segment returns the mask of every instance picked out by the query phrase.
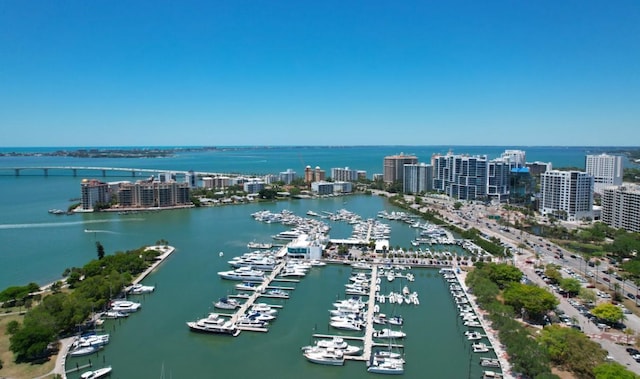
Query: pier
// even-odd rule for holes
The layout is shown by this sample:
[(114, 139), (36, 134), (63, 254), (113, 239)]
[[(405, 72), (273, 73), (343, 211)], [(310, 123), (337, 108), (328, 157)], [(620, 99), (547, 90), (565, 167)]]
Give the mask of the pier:
[(155, 262), (143, 272), (135, 278), (132, 282), (132, 284), (136, 284), (140, 283), (143, 279), (156, 269), (159, 265), (175, 251), (175, 248), (171, 246), (160, 246), (149, 246), (144, 250), (154, 250), (162, 252), (157, 258)]
[(90, 360), (89, 363), (79, 366), (80, 365), (76, 365), (76, 367), (69, 369), (65, 371), (65, 374), (71, 373), (86, 369), (92, 367), (92, 364)]
[[(231, 317), (230, 321), (235, 324), (241, 316), (245, 314), (250, 307), (254, 304), (259, 297), (263, 295), (261, 289), (265, 288), (269, 288), (269, 284), (274, 281), (286, 264), (286, 262), (282, 261), (275, 266), (271, 272), (261, 284), (258, 291), (254, 291), (247, 299), (237, 310)], [(238, 329), (245, 331), (268, 332), (268, 328), (249, 327), (243, 326), (238, 326)], [(277, 308), (282, 308), (282, 305), (271, 305), (272, 307)]]
[(373, 318), (375, 307), (376, 282), (378, 277), (378, 269), (377, 265), (373, 265), (371, 272), (370, 281), (371, 282), (369, 290), (370, 290), (365, 320), (366, 321), (363, 350), (363, 354), (360, 356), (351, 356), (347, 358), (349, 359), (369, 362), (372, 353), (372, 349), (374, 345), (373, 340), (373, 334), (374, 330), (373, 325)]

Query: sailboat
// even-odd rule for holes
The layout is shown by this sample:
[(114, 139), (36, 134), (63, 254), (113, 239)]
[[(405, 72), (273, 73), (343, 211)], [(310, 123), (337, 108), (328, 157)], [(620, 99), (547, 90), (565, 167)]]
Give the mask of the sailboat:
[(392, 375), (400, 375), (404, 373), (404, 365), (405, 361), (401, 353), (393, 352), (391, 342), (392, 338), (389, 338), (388, 350), (378, 350), (373, 353), (368, 363), (367, 371), (373, 373)]

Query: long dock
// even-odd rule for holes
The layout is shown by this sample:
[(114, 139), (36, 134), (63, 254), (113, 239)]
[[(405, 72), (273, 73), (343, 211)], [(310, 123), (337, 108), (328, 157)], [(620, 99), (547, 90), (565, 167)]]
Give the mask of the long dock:
[[(247, 299), (237, 310), (231, 317), (230, 321), (236, 324), (241, 315), (244, 315), (247, 311), (256, 301), (262, 294), (261, 291), (254, 291)], [(267, 288), (269, 285), (277, 276), (287, 263), (283, 261), (277, 264), (263, 282), (260, 286), (260, 288)], [(266, 328), (244, 327), (238, 327), (238, 329), (250, 331), (255, 331), (266, 332), (269, 330)], [(274, 305), (273, 305), (273, 307), (283, 307)]]
[(377, 279), (378, 269), (376, 265), (374, 265), (371, 271), (370, 282), (371, 280), (370, 290), (365, 319), (366, 320), (365, 333), (364, 337), (362, 338), (363, 342), (363, 354), (355, 356), (345, 356), (345, 359), (369, 362), (372, 353), (372, 349), (374, 345), (373, 338), (373, 318), (375, 306), (375, 298), (376, 286), (375, 284)]
[(76, 367), (66, 370), (65, 369), (65, 374), (76, 372), (87, 368), (91, 368), (92, 366), (92, 364), (89, 360), (89, 363), (82, 365), (76, 365)]

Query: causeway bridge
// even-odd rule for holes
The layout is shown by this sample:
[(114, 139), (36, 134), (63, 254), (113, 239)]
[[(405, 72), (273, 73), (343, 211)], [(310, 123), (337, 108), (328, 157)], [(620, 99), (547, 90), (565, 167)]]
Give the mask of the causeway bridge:
[(179, 170), (159, 169), (137, 168), (109, 167), (85, 166), (24, 166), (22, 167), (0, 167), (0, 175), (9, 176), (7, 175), (21, 176), (22, 174), (33, 175), (31, 176), (40, 175), (46, 176), (53, 175), (62, 175), (66, 172), (77, 178), (78, 174), (87, 175), (100, 175), (107, 178), (109, 172), (113, 176), (123, 176), (140, 177), (163, 173), (170, 173), (185, 177), (189, 172), (199, 177), (208, 176), (219, 176), (223, 175), (230, 176), (237, 176), (237, 174), (187, 171)]

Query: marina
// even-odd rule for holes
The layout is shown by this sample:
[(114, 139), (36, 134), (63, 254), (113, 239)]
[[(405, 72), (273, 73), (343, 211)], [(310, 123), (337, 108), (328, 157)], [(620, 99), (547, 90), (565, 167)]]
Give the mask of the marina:
[[(179, 259), (173, 259), (172, 264), (151, 273), (153, 282), (162, 284), (160, 292), (156, 287), (153, 296), (143, 297), (143, 311), (132, 318), (108, 320), (105, 328), (118, 328), (117, 336), (100, 355), (120, 371), (137, 372), (144, 377), (144, 372), (131, 367), (122, 367), (120, 362), (127, 361), (123, 354), (139, 356), (139, 352), (122, 343), (133, 339), (154, 339), (156, 334), (146, 323), (156, 323), (148, 315), (155, 316), (166, 312), (166, 302), (179, 306), (172, 311), (181, 315), (182, 321), (194, 320), (193, 315), (204, 312), (207, 306), (212, 308), (215, 301), (223, 297), (235, 298), (244, 304), (251, 298), (254, 304), (264, 299), (273, 299), (268, 304), (283, 306), (275, 301), (287, 301), (286, 306), (277, 316), (277, 320), (266, 321), (267, 325), (252, 321), (237, 326), (243, 332), (236, 338), (206, 336), (185, 332), (185, 327), (174, 327), (167, 331), (168, 335), (183, 340), (181, 344), (187, 349), (207, 350), (208, 345), (232, 344), (225, 350), (238, 349), (259, 354), (253, 349), (270, 349), (280, 343), (277, 336), (287, 335), (298, 329), (297, 341), (287, 341), (297, 349), (308, 344), (308, 338), (317, 338), (321, 335), (334, 336), (339, 335), (346, 340), (350, 337), (336, 330), (329, 329), (326, 308), (319, 300), (338, 295), (345, 296), (345, 284), (355, 270), (389, 270), (384, 262), (366, 265), (362, 262), (353, 268), (342, 261), (325, 260), (326, 267), (318, 271), (311, 269), (305, 278), (281, 277), (270, 272), (264, 275), (273, 279), (269, 283), (257, 282), (259, 289), (236, 290), (235, 286), (243, 282), (218, 279), (216, 272), (228, 270), (228, 257), (237, 256), (247, 247), (243, 245), (233, 253), (233, 249), (221, 243), (207, 259), (214, 264), (207, 271), (208, 277), (202, 279), (201, 283), (210, 283), (214, 277), (215, 292), (203, 291), (199, 284), (193, 287), (187, 282), (171, 285), (163, 277), (171, 274), (188, 253), (178, 255)], [(410, 351), (411, 356), (425, 350), (423, 346), (429, 339), (421, 336), (436, 334), (448, 329), (444, 320), (428, 320), (435, 315), (424, 313), (415, 304), (379, 302), (382, 293), (388, 301), (390, 292), (404, 295), (403, 286), (408, 285), (416, 289), (437, 293), (438, 289), (427, 289), (440, 282), (433, 279), (434, 269), (421, 268), (418, 263), (413, 271), (415, 282), (408, 282), (406, 274), (396, 269), (397, 276), (390, 282), (378, 272), (376, 280), (381, 279), (381, 291), (375, 291), (376, 285), (368, 286), (367, 312), (376, 313), (376, 307), (391, 317), (397, 315), (394, 308), (402, 305), (404, 322), (402, 329), (412, 337), (401, 343), (373, 338), (373, 330), (382, 328), (366, 325), (360, 333), (362, 340), (352, 340), (361, 347), (362, 355), (345, 355), (344, 360), (360, 364), (346, 365), (338, 368), (351, 377), (357, 378), (371, 374), (366, 365), (378, 369), (381, 361), (374, 352), (379, 351), (386, 352), (389, 348)], [(299, 354), (284, 354), (272, 359), (287, 361), (286, 365), (307, 372), (310, 363)], [(413, 362), (403, 367), (404, 375), (416, 374), (428, 364), (431, 372), (438, 372), (438, 362), (428, 357), (422, 362)], [(450, 355), (453, 361), (459, 360), (453, 371), (462, 370), (466, 376), (468, 372), (463, 344), (459, 344), (461, 352)], [(338, 220), (332, 227), (332, 233), (350, 234), (354, 224)], [(268, 290), (277, 288), (287, 291), (292, 295), (290, 299), (265, 297)], [(229, 321), (234, 315), (239, 323), (241, 319), (238, 312), (218, 312), (211, 310)], [(173, 361), (158, 351), (157, 357), (171, 363), (174, 371), (185, 363)], [(68, 359), (70, 366), (77, 362), (86, 362), (86, 358), (72, 358)], [(440, 306), (432, 302), (438, 298), (431, 295), (427, 307)], [(365, 336), (371, 333), (371, 342), (366, 342), (369, 353), (365, 352)], [(481, 376), (480, 365), (477, 369), (470, 368), (474, 375)], [(244, 332), (254, 332), (255, 337), (243, 337)], [(451, 367), (443, 367), (441, 372), (452, 373)], [(194, 251), (180, 244), (180, 251)], [(411, 232), (408, 225), (402, 223), (409, 236)], [(326, 333), (316, 325), (327, 325)], [(234, 362), (233, 356), (226, 356), (225, 361)], [(439, 326), (436, 330), (422, 324)], [(201, 361), (192, 361), (195, 365), (203, 365)], [(237, 211), (234, 209), (220, 209), (219, 211)], [(185, 289), (190, 293), (189, 297), (184, 296)], [(424, 320), (418, 326), (415, 320)], [(351, 203), (359, 198), (350, 198)], [(217, 253), (224, 251), (224, 256)], [(246, 343), (251, 340), (251, 347)], [(379, 200), (375, 198), (363, 200)]]

